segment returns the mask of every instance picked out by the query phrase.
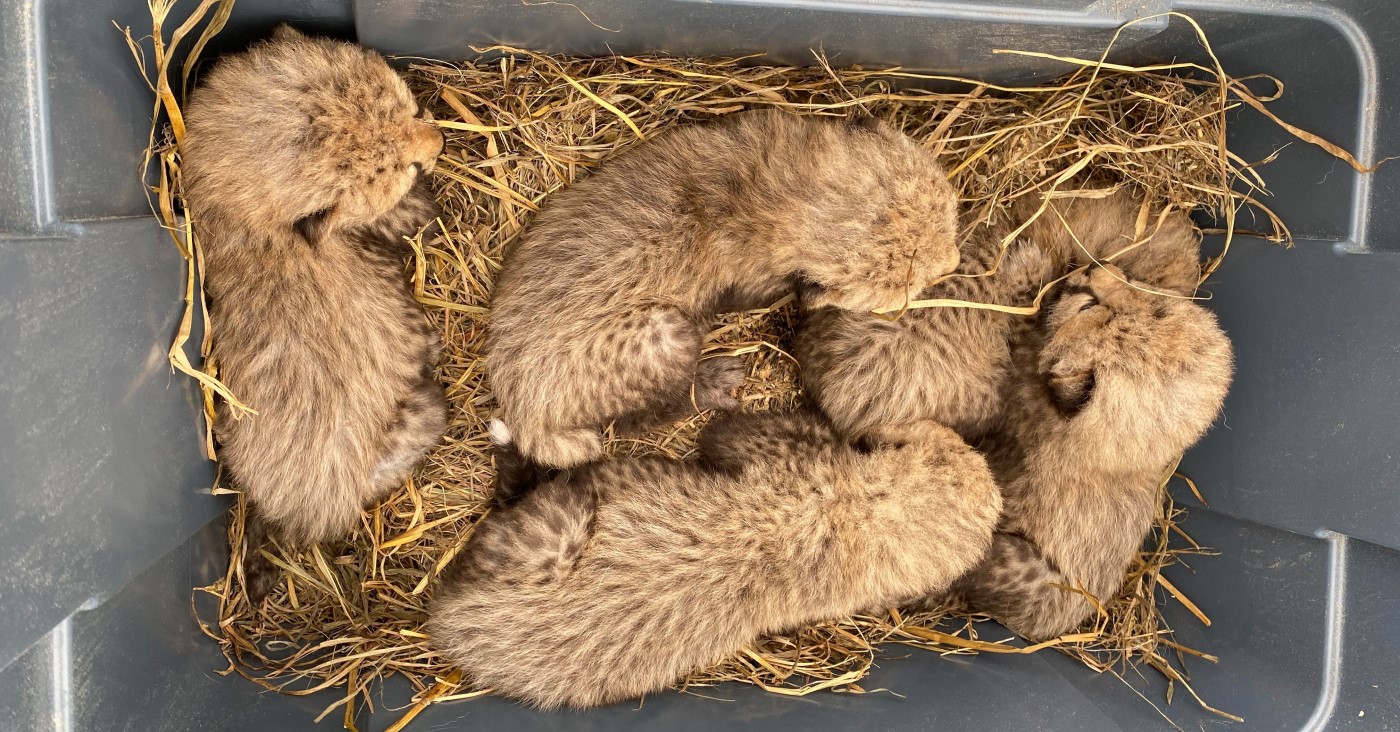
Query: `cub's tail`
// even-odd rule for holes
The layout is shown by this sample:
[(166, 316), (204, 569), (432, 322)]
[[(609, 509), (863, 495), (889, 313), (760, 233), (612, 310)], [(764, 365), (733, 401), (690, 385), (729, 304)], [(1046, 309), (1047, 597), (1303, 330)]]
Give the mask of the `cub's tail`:
[(250, 506), (246, 516), (242, 560), (242, 571), (246, 594), (252, 607), (257, 608), (265, 598), (281, 581), (282, 571), (263, 554), (263, 549), (272, 549), (271, 532), (267, 522), (256, 509)]

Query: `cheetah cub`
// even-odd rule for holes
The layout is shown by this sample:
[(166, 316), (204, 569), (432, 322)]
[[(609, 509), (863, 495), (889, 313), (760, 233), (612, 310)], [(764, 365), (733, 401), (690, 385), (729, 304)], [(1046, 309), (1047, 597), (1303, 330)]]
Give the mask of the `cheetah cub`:
[(1001, 502), (983, 458), (946, 428), (923, 424), (905, 434), (886, 433), (865, 452), (849, 447), (818, 417), (733, 414), (718, 418), (701, 433), (696, 463), (652, 458), (607, 460), (569, 471), (480, 523), (431, 605), (428, 633), (444, 656), (467, 672), (477, 685), (542, 708), (595, 706), (660, 691), (690, 670), (720, 660), (761, 635), (860, 612), (881, 611), (948, 584), (985, 555)]
[[(798, 328), (794, 349), (805, 390), (844, 433), (858, 437), (884, 425), (933, 420), (951, 426), (968, 440), (976, 440), (996, 424), (1003, 409), (1011, 365), (1010, 339), (1013, 327), (1024, 318), (991, 310), (960, 308), (933, 308), (909, 311), (895, 322), (862, 312), (812, 308)], [(1076, 266), (1104, 257), (1131, 244), (1144, 194), (1125, 187), (1104, 197), (1058, 200), (1016, 238), (995, 275), (946, 279), (920, 296), (1021, 305), (1030, 304), (1041, 285)], [(1169, 214), (1147, 242), (1113, 260), (1151, 287), (1180, 294), (1194, 293), (1199, 277), (1200, 233), (1183, 213)], [(992, 227), (979, 227), (963, 244), (962, 274), (983, 275), (992, 269), (1004, 238), (1032, 216), (1041, 203), (1037, 200), (1015, 207), (1009, 220)], [(1158, 212), (1153, 211), (1148, 224), (1154, 229)]]
[(189, 207), (200, 228), (215, 335), (213, 353), (225, 384), (258, 413), (237, 418), (222, 404), (216, 425), (223, 463), (255, 512), (245, 567), (250, 598), (260, 599), (277, 579), (275, 569), (259, 557), (257, 543), (267, 531), (295, 546), (337, 539), (356, 525), (362, 506), (380, 499), (403, 480), (445, 430), (446, 402), (433, 370), (440, 345), (404, 281), (404, 236), (414, 234), (437, 214), (420, 176), (432, 167), (442, 147), (442, 136), (424, 118), (405, 84), (378, 54), (348, 43), (310, 38), (284, 25), (267, 41), (218, 63), (190, 99), (182, 160)]
[(487, 366), (504, 418), (493, 424), (492, 436), (504, 446), (497, 463), (500, 489), (509, 492), (538, 466), (568, 468), (601, 456), (600, 429), (612, 421), (645, 425), (697, 409), (733, 407), (731, 391), (744, 377), (735, 359), (699, 360), (701, 341), (719, 312), (766, 306), (800, 281), (812, 301), (860, 311), (898, 305), (957, 265), (955, 195), (935, 157), (911, 139), (882, 124), (818, 121), (766, 111), (742, 113), (717, 122), (682, 128), (607, 162), (592, 176), (553, 196), (503, 263), (493, 291)]
[(1078, 588), (1104, 603), (1114, 596), (1149, 530), (1160, 501), (1159, 484), (1172, 462), (1203, 435), (1219, 413), (1232, 377), (1232, 348), (1212, 314), (1191, 300), (1158, 296), (1135, 288), (1112, 265), (1078, 274), (1065, 282), (1039, 325), (1016, 343), (1014, 381), (1005, 426), (987, 441), (988, 460), (1002, 488), (1004, 513), (990, 554), (953, 588), (953, 601), (990, 615), (1025, 637), (1042, 640), (1071, 630), (1092, 614), (1093, 607), (1083, 594), (1060, 587)]

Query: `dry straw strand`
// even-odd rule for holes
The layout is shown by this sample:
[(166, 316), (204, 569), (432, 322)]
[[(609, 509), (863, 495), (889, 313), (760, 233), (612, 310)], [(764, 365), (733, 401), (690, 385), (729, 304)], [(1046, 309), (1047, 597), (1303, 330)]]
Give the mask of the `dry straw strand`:
[[(202, 256), (192, 220), (176, 216), (176, 200), (183, 200), (178, 155), (184, 135), (183, 116), (171, 86), (174, 70), (174, 58), (185, 38), (214, 10), (214, 14), (201, 32), (180, 70), (183, 90), (205, 46), (223, 27), (232, 11), (234, 0), (201, 0), (189, 17), (166, 38), (162, 28), (178, 0), (147, 0), (153, 28), (150, 38), (151, 63), (148, 67), (142, 41), (135, 38), (129, 28), (119, 28), (146, 82), (155, 95), (151, 131), (140, 168), (143, 181), (154, 172), (158, 182), (152, 187), (153, 213), (171, 235), (185, 261), (186, 283), (184, 294), (185, 310), (167, 356), (173, 368), (195, 379), (200, 385), (206, 408), (206, 453), (212, 460), (215, 456), (212, 437), (213, 401), (216, 395), (231, 405), (235, 416), (256, 411), (239, 400), (217, 378), (213, 363), (208, 361), (208, 344), (212, 329), (204, 303)], [(185, 350), (191, 332), (196, 305), (200, 310), (206, 329), (200, 353), (207, 359), (204, 368), (197, 368), (189, 360)], [(169, 134), (158, 134), (166, 128)]]

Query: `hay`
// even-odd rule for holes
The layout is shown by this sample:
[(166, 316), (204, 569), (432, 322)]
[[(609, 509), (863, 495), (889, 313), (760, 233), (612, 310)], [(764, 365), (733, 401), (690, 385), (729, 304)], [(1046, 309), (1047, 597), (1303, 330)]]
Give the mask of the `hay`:
[[(299, 554), (268, 554), (286, 573), (285, 582), (260, 609), (248, 606), (237, 561), (220, 581), (195, 591), (202, 629), (221, 646), (233, 672), (280, 693), (303, 695), (334, 688), (339, 697), (320, 717), (340, 710), (352, 730), (357, 709), (375, 707), (370, 691), (385, 677), (404, 676), (416, 694), (397, 730), (430, 703), (482, 694), (433, 653), (421, 629), (432, 581), (464, 546), (476, 522), (488, 513), (492, 473), (484, 422), (495, 408), (480, 359), (491, 283), (506, 249), (550, 195), (619, 151), (674, 126), (751, 108), (776, 107), (806, 115), (872, 115), (895, 124), (942, 157), (957, 188), (970, 229), (987, 225), (1014, 200), (1031, 194), (1077, 195), (1089, 172), (1137, 183), (1174, 208), (1214, 215), (1225, 232), (1224, 256), (1241, 210), (1253, 209), (1267, 239), (1288, 244), (1287, 227), (1260, 202), (1267, 192), (1257, 166), (1225, 149), (1227, 113), (1242, 104), (1259, 109), (1278, 95), (1256, 96), (1247, 85), (1271, 79), (1230, 79), (1215, 65), (1176, 63), (1137, 67), (1051, 57), (1076, 69), (1052, 85), (1011, 87), (899, 70), (832, 69), (820, 57), (814, 69), (752, 65), (746, 61), (616, 57), (584, 61), (492, 47), (474, 64), (419, 63), (411, 71), (411, 84), (447, 134), (447, 147), (432, 180), (444, 212), (444, 237), (413, 241), (413, 288), (446, 345), (439, 372), (452, 406), (448, 435), (409, 483), (363, 515), (360, 529), (343, 542)], [(737, 680), (780, 694), (801, 695), (824, 689), (856, 693), (882, 648), (902, 645), (955, 654), (1038, 652), (1052, 647), (1099, 673), (1146, 665), (1182, 687), (1194, 696), (1181, 665), (1185, 657), (1215, 658), (1174, 642), (1160, 610), (1169, 597), (1209, 624), (1206, 614), (1160, 575), (1163, 568), (1202, 550), (1177, 524), (1181, 512), (1165, 497), (1155, 530), (1118, 594), (1079, 632), (1034, 646), (981, 639), (970, 619), (927, 613), (855, 617), (759, 641), (719, 665), (690, 675), (684, 689)], [(178, 146), (183, 130), (168, 80), (178, 36), (165, 45), (160, 26), (175, 0), (152, 0), (155, 66), (146, 69), (142, 45), (127, 35), (172, 132), (152, 135), (146, 163), (157, 214), (190, 261), (186, 318), (170, 354), (174, 367), (199, 379), (209, 408), (215, 398), (232, 399), (211, 364), (196, 370), (183, 355), (191, 318), (204, 305), (197, 275), (199, 223), (181, 220)], [(742, 395), (746, 410), (788, 407), (798, 398), (794, 362), (785, 350), (795, 316), (789, 297), (767, 309), (728, 316), (706, 343), (706, 353), (744, 355), (751, 367)], [(607, 441), (610, 454), (687, 456), (703, 415), (642, 437)], [(241, 547), (245, 506), (240, 496), (229, 516), (229, 544)], [(196, 46), (218, 31), (232, 0), (218, 0), (216, 15)], [(217, 2), (202, 0), (192, 20), (176, 33), (183, 37)], [(982, 304), (1015, 312), (1034, 312), (1032, 304)], [(967, 305), (934, 300), (910, 307)], [(1285, 127), (1327, 150), (1331, 144)]]

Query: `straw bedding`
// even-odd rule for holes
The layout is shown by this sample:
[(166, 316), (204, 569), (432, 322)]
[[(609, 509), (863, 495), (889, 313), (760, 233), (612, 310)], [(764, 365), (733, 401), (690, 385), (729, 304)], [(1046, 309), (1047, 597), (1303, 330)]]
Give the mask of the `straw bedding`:
[[(506, 250), (552, 193), (589, 174), (603, 159), (674, 127), (746, 109), (777, 107), (802, 115), (870, 115), (888, 120), (939, 154), (959, 192), (968, 231), (987, 224), (1018, 197), (1050, 191), (1071, 195), (1090, 173), (1141, 185), (1165, 203), (1209, 217), (1225, 234), (1224, 256), (1239, 212), (1250, 208), (1259, 235), (1287, 244), (1289, 231), (1262, 203), (1266, 190), (1256, 162), (1241, 160), (1224, 146), (1228, 114), (1241, 105), (1262, 109), (1271, 98), (1249, 90), (1278, 88), (1270, 79), (1236, 80), (1220, 71), (1201, 36), (1206, 63), (1129, 68), (1092, 60), (1056, 59), (1072, 71), (1052, 84), (1017, 88), (905, 72), (832, 68), (816, 56), (812, 68), (766, 67), (758, 59), (708, 60), (655, 57), (584, 59), (544, 56), (517, 49), (483, 49), (482, 61), (459, 64), (420, 61), (409, 70), (410, 83), (444, 129), (448, 142), (433, 178), (446, 235), (415, 240), (407, 275), (445, 345), (439, 373), (452, 406), (448, 434), (409, 483), (363, 515), (361, 528), (343, 542), (300, 553), (274, 552), (287, 577), (262, 608), (251, 608), (243, 592), (238, 555), (224, 578), (195, 592), (195, 607), (205, 632), (221, 646), (233, 672), (281, 693), (302, 694), (333, 688), (340, 697), (322, 714), (340, 713), (351, 727), (357, 710), (375, 705), (371, 692), (383, 678), (401, 674), (417, 692), (400, 725), (430, 703), (483, 693), (436, 657), (421, 629), (434, 578), (464, 546), (476, 522), (490, 512), (491, 459), (484, 425), (495, 405), (481, 360), (491, 284)], [(1202, 550), (1177, 523), (1181, 515), (1164, 493), (1157, 525), (1118, 596), (1106, 601), (1098, 618), (1075, 633), (1034, 647), (982, 639), (970, 619), (930, 613), (847, 618), (754, 644), (715, 667), (695, 672), (682, 685), (689, 690), (723, 680), (749, 682), (776, 693), (798, 695), (824, 689), (856, 693), (876, 660), (905, 654), (908, 645), (945, 653), (1023, 653), (1051, 649), (1073, 656), (1090, 669), (1115, 673), (1142, 664), (1196, 696), (1181, 665), (1187, 656), (1216, 659), (1175, 643), (1160, 611), (1165, 602), (1179, 602), (1206, 624), (1207, 616), (1159, 574), (1163, 568)], [(751, 371), (741, 394), (745, 410), (769, 410), (794, 405), (799, 395), (788, 339), (797, 314), (786, 297), (768, 309), (729, 315), (707, 341), (706, 350), (744, 356)], [(166, 39), (160, 27), (174, 0), (152, 0), (156, 24), (149, 76), (158, 101), (147, 164), (156, 210), (192, 262), (198, 261), (198, 224), (179, 217), (179, 117), (171, 52), (196, 27), (191, 23)], [(608, 439), (609, 454), (687, 456), (704, 415), (641, 436)], [(190, 319), (203, 307), (195, 266), (185, 294), (190, 311), (170, 355), (173, 366), (200, 379), (208, 403), (228, 396), (217, 381), (217, 363), (195, 368), (184, 355)], [(212, 17), (195, 50), (220, 28), (232, 2), (203, 0), (194, 18)], [(245, 505), (238, 499), (229, 516), (229, 544), (241, 548)], [(1358, 166), (1348, 154), (1298, 129), (1288, 130)], [(142, 62), (147, 48), (133, 40), (132, 48)]]

